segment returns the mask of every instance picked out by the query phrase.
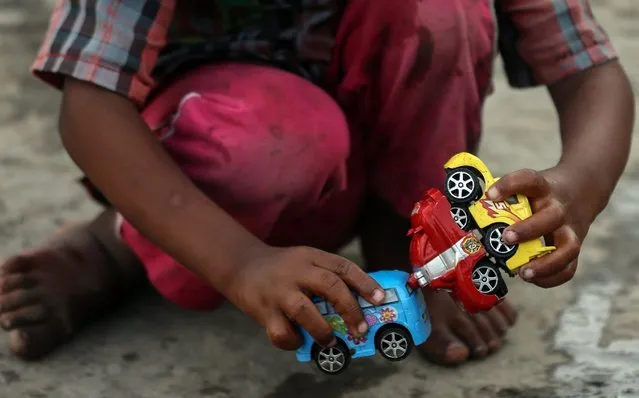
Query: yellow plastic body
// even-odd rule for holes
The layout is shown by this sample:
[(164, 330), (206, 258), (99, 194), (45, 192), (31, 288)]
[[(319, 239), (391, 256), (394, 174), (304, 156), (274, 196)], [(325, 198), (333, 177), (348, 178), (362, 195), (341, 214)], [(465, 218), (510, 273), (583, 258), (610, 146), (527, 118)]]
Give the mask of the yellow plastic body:
[[(493, 224), (500, 223), (511, 225), (519, 221), (524, 220), (532, 216), (532, 210), (528, 198), (524, 195), (519, 194), (500, 202), (494, 202), (486, 198), (485, 193), (499, 178), (494, 177), (481, 159), (469, 153), (463, 152), (453, 156), (443, 167), (448, 170), (460, 167), (468, 167), (473, 169), (481, 175), (484, 183), (484, 192), (480, 199), (470, 205), (469, 210), (477, 226), (483, 230)], [(506, 266), (513, 272), (534, 259), (552, 252), (557, 247), (551, 246), (546, 246), (543, 237), (519, 243), (517, 250), (506, 262)]]

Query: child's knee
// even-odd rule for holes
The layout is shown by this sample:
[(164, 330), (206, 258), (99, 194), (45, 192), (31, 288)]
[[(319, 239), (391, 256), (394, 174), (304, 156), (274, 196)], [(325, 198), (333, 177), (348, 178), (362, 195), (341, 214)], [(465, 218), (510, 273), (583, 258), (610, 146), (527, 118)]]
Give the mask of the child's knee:
[(184, 171), (213, 199), (246, 204), (261, 203), (277, 198), (288, 198), (292, 201), (317, 199), (329, 187), (342, 185), (343, 173), (349, 149), (349, 131), (343, 114), (335, 102), (326, 93), (299, 77), (273, 69), (251, 66), (237, 66), (238, 70), (224, 67), (204, 69), (204, 73), (211, 73), (213, 79), (226, 78), (229, 84), (214, 90), (194, 90), (182, 95), (179, 106), (167, 128), (161, 134), (165, 146)]

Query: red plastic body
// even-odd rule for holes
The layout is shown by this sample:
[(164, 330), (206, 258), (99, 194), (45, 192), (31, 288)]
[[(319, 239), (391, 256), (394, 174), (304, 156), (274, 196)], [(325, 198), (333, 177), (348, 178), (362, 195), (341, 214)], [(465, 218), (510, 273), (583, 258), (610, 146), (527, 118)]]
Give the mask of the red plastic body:
[[(410, 249), (410, 260), (415, 272), (410, 276), (409, 283), (413, 288), (424, 287), (435, 290), (443, 289), (450, 292), (454, 299), (460, 303), (468, 313), (475, 313), (490, 310), (503, 299), (494, 294), (483, 294), (476, 289), (472, 279), (473, 270), (477, 262), (485, 258), (486, 253), (482, 245), (472, 232), (465, 232), (458, 227), (451, 214), (451, 207), (446, 197), (438, 189), (430, 189), (415, 206), (411, 218), (411, 228), (408, 234), (411, 238)], [(420, 272), (430, 277), (420, 280), (417, 276)]]

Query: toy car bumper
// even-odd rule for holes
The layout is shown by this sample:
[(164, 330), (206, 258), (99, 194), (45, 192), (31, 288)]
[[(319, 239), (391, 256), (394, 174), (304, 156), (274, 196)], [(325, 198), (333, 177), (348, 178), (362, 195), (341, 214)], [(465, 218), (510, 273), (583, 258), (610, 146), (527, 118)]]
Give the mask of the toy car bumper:
[(302, 363), (306, 362), (310, 362), (312, 358), (311, 359), (311, 354), (306, 349), (304, 352), (300, 352), (300, 350), (299, 349), (296, 353), (296, 358), (298, 362), (302, 362)]
[(426, 274), (420, 269), (416, 269), (410, 276), (407, 283), (411, 288), (415, 289), (427, 287), (430, 283), (430, 281)]

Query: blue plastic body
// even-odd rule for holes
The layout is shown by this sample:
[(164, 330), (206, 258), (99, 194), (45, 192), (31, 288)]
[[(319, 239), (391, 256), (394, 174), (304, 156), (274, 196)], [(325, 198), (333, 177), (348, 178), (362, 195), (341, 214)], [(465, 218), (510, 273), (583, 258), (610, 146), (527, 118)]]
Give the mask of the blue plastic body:
[[(400, 327), (407, 331), (411, 337), (413, 345), (420, 345), (425, 342), (430, 335), (431, 329), (430, 320), (421, 290), (413, 290), (407, 284), (409, 274), (401, 271), (378, 271), (368, 274), (377, 281), (386, 292), (386, 300), (384, 304), (377, 306), (372, 305), (359, 296), (355, 295), (358, 300), (369, 326), (369, 331), (363, 339), (353, 337), (348, 331), (341, 317), (336, 313), (331, 304), (322, 298), (315, 297), (313, 301), (320, 312), (333, 328), (336, 337), (344, 342), (350, 351), (352, 359), (375, 355), (377, 349), (376, 344), (377, 333), (383, 328), (392, 327)], [(297, 361), (308, 362), (312, 360), (313, 349), (315, 342), (309, 333), (300, 327), (304, 340), (303, 344), (296, 352)]]

